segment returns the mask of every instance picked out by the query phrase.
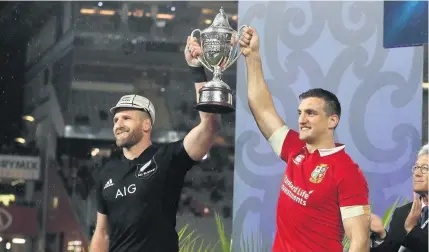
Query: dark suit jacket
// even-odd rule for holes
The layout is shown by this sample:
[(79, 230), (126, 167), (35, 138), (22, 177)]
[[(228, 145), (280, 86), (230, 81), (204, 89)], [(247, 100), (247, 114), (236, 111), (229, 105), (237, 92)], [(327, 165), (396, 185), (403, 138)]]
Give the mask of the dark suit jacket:
[(410, 203), (397, 208), (394, 212), (390, 223), (390, 227), (386, 238), (384, 242), (375, 248), (371, 248), (370, 252), (397, 252), (401, 246), (407, 247), (411, 252), (423, 252), (428, 251), (428, 225), (422, 229), (418, 226), (412, 229), (407, 235), (404, 227), (405, 221), (411, 209), (412, 203)]

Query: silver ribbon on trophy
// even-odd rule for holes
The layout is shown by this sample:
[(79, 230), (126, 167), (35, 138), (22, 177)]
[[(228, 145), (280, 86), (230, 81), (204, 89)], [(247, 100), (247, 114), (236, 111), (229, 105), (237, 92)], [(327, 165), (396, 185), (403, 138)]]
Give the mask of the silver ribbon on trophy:
[(222, 7), (210, 27), (202, 31), (198, 29), (193, 30), (190, 37), (194, 37), (195, 32), (200, 32), (200, 44), (202, 51), (202, 55), (198, 58), (202, 65), (213, 73), (213, 79), (203, 85), (199, 92), (199, 98), (196, 107), (197, 110), (205, 112), (221, 114), (229, 113), (235, 110), (233, 103), (232, 90), (222, 79), (222, 73), (233, 64), (234, 64), (241, 54), (241, 51), (238, 43), (243, 29), (246, 25), (241, 26), (238, 30), (238, 32), (232, 29), (229, 24), (228, 19)]

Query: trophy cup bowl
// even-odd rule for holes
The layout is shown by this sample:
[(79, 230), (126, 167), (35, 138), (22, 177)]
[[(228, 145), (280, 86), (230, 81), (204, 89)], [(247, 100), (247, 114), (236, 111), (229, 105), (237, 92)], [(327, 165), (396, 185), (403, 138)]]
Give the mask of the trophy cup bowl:
[(202, 54), (198, 59), (205, 68), (213, 72), (213, 79), (202, 86), (199, 91), (199, 96), (196, 107), (197, 111), (220, 114), (225, 114), (235, 111), (233, 103), (233, 97), (231, 88), (222, 79), (222, 73), (233, 64), (234, 64), (241, 54), (240, 48), (238, 43), (242, 30), (248, 26), (243, 25), (236, 31), (231, 28), (229, 24), (228, 19), (222, 7), (210, 27), (202, 31), (198, 29), (192, 31), (191, 37), (195, 37), (195, 33), (200, 33), (200, 45), (202, 50)]

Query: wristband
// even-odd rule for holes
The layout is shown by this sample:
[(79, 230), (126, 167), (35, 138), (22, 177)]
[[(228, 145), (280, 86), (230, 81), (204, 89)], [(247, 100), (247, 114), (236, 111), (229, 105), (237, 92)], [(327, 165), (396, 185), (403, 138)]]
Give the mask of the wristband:
[(194, 83), (196, 83), (207, 82), (207, 78), (205, 72), (204, 67), (194, 67), (190, 66), (190, 69), (191, 73)]

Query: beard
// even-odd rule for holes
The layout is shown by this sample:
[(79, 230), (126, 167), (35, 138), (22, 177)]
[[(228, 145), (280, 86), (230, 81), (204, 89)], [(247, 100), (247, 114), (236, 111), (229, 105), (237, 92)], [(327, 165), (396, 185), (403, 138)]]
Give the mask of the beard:
[(128, 134), (128, 135), (124, 137), (122, 136), (115, 136), (116, 140), (116, 143), (117, 147), (122, 148), (126, 148), (128, 149), (132, 147), (140, 141), (143, 137), (143, 133), (141, 132), (133, 132), (128, 130), (126, 134)]

